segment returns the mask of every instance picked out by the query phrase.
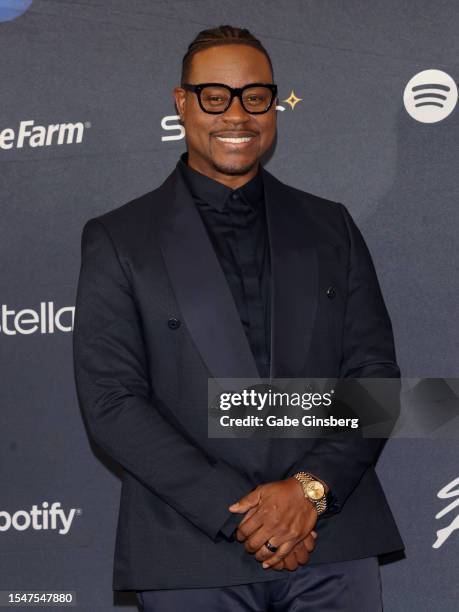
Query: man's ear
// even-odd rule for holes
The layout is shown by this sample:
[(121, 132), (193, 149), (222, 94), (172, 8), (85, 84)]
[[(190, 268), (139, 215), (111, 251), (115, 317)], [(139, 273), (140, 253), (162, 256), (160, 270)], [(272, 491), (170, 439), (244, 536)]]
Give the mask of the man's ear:
[(181, 88), (177, 86), (173, 90), (175, 101), (176, 108), (182, 122), (183, 122), (183, 118), (185, 110), (186, 102), (186, 95), (185, 91)]

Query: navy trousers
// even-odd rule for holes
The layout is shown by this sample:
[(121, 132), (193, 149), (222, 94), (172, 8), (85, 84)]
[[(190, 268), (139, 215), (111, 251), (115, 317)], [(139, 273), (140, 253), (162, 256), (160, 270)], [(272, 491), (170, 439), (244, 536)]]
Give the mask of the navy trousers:
[(285, 580), (278, 580), (223, 587), (164, 590), (152, 590), (136, 591), (140, 609), (146, 612), (300, 612), (383, 612), (380, 571), (377, 556), (349, 561), (300, 566), (293, 572), (285, 571)]

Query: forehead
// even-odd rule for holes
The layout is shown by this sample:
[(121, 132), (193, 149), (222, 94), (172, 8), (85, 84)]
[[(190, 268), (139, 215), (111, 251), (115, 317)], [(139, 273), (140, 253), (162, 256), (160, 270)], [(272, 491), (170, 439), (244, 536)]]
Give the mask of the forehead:
[(190, 75), (190, 82), (194, 83), (207, 82), (218, 82), (227, 84), (234, 87), (239, 87), (251, 82), (272, 82), (272, 76), (268, 60), (263, 52), (247, 45), (237, 44), (227, 44), (229, 45), (216, 46), (197, 52), (192, 59)]

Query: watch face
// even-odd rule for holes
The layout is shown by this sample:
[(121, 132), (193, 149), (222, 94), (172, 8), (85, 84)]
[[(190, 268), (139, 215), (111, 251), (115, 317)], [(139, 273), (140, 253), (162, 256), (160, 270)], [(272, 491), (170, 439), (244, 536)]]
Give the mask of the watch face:
[(317, 500), (321, 499), (324, 495), (325, 491), (324, 487), (322, 483), (318, 481), (310, 481), (306, 487), (306, 492), (309, 498), (313, 500)]

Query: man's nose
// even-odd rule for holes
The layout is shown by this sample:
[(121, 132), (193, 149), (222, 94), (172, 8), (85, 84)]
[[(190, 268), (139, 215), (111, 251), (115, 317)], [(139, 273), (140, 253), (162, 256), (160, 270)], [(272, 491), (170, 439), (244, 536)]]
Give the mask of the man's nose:
[(240, 98), (235, 95), (228, 109), (222, 114), (222, 119), (234, 122), (242, 122), (250, 120), (250, 115), (242, 106)]

